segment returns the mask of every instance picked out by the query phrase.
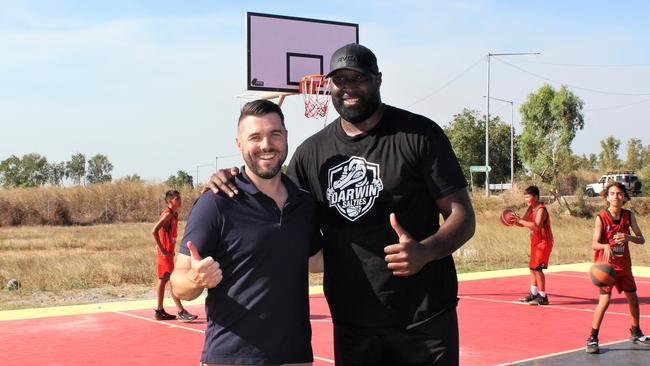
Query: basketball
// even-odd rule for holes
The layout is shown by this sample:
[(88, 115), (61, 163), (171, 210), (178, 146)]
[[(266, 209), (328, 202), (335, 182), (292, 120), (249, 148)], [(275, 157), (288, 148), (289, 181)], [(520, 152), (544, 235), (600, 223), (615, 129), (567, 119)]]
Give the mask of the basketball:
[(514, 210), (510, 208), (507, 208), (502, 212), (501, 217), (501, 222), (506, 226), (511, 226), (515, 223), (516, 219), (516, 214)]
[(615, 272), (614, 268), (610, 264), (604, 263), (596, 263), (591, 266), (589, 273), (591, 280), (594, 284), (599, 287), (603, 287), (612, 286), (615, 280)]

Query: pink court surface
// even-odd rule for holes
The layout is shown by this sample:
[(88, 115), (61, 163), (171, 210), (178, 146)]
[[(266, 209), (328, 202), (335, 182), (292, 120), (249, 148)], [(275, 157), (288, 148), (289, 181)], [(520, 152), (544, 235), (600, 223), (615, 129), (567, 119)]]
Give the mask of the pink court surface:
[[(589, 264), (554, 266), (547, 274), (547, 280), (550, 306), (532, 306), (517, 302), (517, 298), (526, 294), (528, 283), (527, 269), (460, 274), (458, 313), (459, 317), (461, 365), (650, 365), (650, 348), (628, 342), (629, 312), (624, 296), (615, 294), (605, 317), (600, 336), (602, 353), (598, 355), (585, 354), (584, 349), (599, 291), (590, 281), (587, 272)], [(152, 320), (153, 300), (8, 311), (0, 311), (0, 365), (198, 365), (206, 325), (202, 302), (203, 297), (186, 305), (189, 310), (201, 316), (195, 323)], [(333, 365), (332, 324), (326, 301), (316, 288), (311, 296), (311, 317), (313, 332), (314, 365)], [(650, 332), (650, 268), (635, 267), (635, 273), (641, 306), (641, 326)], [(173, 309), (171, 302), (165, 305)]]

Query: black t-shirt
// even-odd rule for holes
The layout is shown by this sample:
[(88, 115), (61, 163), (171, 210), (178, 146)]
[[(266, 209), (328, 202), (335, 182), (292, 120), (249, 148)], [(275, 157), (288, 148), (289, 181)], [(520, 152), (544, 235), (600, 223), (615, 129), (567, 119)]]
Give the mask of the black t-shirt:
[(434, 201), (465, 187), (467, 184), (448, 140), (441, 128), (428, 118), (385, 105), (384, 115), (377, 126), (367, 133), (352, 137), (346, 136), (338, 119), (300, 145), (294, 154), (289, 166), (288, 174), (301, 187), (311, 192), (319, 203), (322, 230), (325, 241), (324, 250), (325, 266), (324, 289), (335, 323), (362, 328), (401, 328), (416, 324), (457, 305), (457, 278), (452, 255), (426, 265), (419, 273), (408, 277), (396, 277), (386, 267), (384, 247), (398, 242), (398, 237), (390, 225), (389, 214), (394, 211), (399, 223), (418, 241), (435, 233), (439, 227), (439, 212)]
[(180, 248), (181, 253), (189, 255), (186, 242), (193, 241), (202, 258), (210, 256), (219, 263), (223, 274), (223, 279), (215, 288), (209, 289), (206, 301), (207, 326), (202, 362), (223, 364), (276, 364), (312, 362), (311, 336), (308, 295), (308, 257), (320, 250), (322, 238), (317, 225), (315, 201), (309, 193), (299, 189), (286, 175), (282, 178), (289, 195), (281, 211), (272, 199), (261, 192), (249, 181), (244, 172), (235, 179), (240, 193), (233, 199), (220, 194), (204, 193), (192, 207)]

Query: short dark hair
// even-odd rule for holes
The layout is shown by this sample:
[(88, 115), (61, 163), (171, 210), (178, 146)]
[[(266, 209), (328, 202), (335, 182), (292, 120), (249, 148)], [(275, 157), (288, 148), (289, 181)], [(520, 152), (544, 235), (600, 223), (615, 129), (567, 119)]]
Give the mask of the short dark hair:
[(285, 127), (284, 120), (284, 116), (280, 107), (275, 103), (268, 100), (261, 99), (259, 100), (255, 100), (247, 103), (242, 107), (238, 121), (238, 127), (244, 117), (251, 116), (256, 116), (260, 117), (271, 113), (275, 113), (279, 115), (281, 120), (282, 126)]
[(177, 190), (168, 190), (165, 194), (165, 202), (168, 203), (174, 198), (180, 197), (180, 192)]
[(531, 185), (524, 190), (524, 194), (527, 194), (539, 197), (540, 195), (538, 187), (534, 185)]
[(624, 194), (625, 199), (624, 203), (631, 200), (627, 187), (622, 183), (617, 181), (615, 181), (606, 185), (605, 189), (601, 190), (600, 196), (606, 199), (608, 195), (609, 190), (613, 187), (616, 187), (622, 190)]

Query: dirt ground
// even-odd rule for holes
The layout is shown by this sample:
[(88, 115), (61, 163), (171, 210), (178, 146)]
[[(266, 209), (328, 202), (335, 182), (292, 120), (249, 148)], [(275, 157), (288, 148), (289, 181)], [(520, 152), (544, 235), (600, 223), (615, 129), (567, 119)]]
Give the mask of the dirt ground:
[[(29, 291), (24, 289), (10, 290), (3, 288), (0, 292), (0, 311), (31, 308), (59, 306), (101, 303), (123, 301), (154, 299), (156, 295), (154, 286), (136, 285), (125, 285), (121, 286), (108, 286), (97, 288), (78, 290), (71, 290), (60, 293), (56, 293), (43, 291)], [(318, 285), (322, 284), (322, 274), (310, 274), (310, 285)], [(166, 297), (168, 297), (168, 291), (166, 291)]]
[(155, 299), (155, 291), (152, 286), (134, 285), (125, 285), (120, 287), (111, 286), (58, 293), (39, 291), (29, 292), (23, 289), (13, 290), (3, 289), (0, 293), (0, 310), (9, 310), (31, 308), (98, 303), (135, 300)]

